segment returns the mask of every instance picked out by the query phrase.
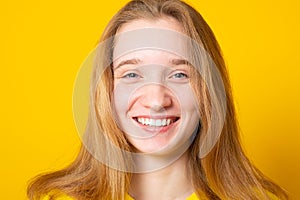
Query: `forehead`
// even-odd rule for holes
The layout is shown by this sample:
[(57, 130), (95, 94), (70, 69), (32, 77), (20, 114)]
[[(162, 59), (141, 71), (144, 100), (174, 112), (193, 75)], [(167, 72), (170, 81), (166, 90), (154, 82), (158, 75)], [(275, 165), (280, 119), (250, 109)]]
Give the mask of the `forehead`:
[(135, 30), (139, 29), (150, 28), (154, 28), (170, 30), (176, 31), (182, 33), (184, 33), (183, 27), (175, 18), (166, 16), (159, 19), (151, 19), (153, 20), (147, 19), (142, 19), (134, 20), (130, 22), (124, 24), (118, 29), (117, 34), (121, 33)]
[(118, 65), (118, 63), (127, 60), (139, 60), (147, 63), (152, 62), (153, 64), (158, 63), (165, 62), (169, 62), (175, 59), (183, 59), (186, 55), (185, 47), (184, 43), (187, 41), (184, 37), (183, 29), (179, 22), (175, 19), (171, 17), (164, 17), (159, 19), (151, 20), (144, 19), (134, 20), (128, 23), (122, 25), (119, 29), (115, 38), (114, 44), (113, 59), (114, 66)]

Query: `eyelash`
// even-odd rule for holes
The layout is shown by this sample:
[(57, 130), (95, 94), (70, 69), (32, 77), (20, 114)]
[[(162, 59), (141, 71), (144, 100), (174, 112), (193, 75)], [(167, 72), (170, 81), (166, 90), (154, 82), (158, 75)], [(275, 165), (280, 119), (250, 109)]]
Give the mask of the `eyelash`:
[(188, 75), (182, 72), (178, 72), (180, 73), (176, 73), (171, 76), (172, 77), (176, 78), (177, 79), (182, 79), (182, 77), (175, 77), (179, 75), (181, 76), (184, 76), (185, 79), (188, 78)]
[[(131, 73), (128, 73), (121, 77), (122, 78), (130, 78), (131, 79), (140, 77), (141, 76), (133, 72), (129, 72)], [(133, 76), (134, 76), (134, 77), (133, 78)]]
[[(186, 73), (182, 72), (179, 72), (175, 73), (168, 77), (171, 79), (174, 79), (174, 81), (184, 81), (188, 79), (189, 79), (189, 77)], [(129, 72), (119, 78), (126, 79), (128, 79), (128, 81), (131, 80), (136, 80), (140, 78), (142, 78), (142, 76), (134, 72)]]

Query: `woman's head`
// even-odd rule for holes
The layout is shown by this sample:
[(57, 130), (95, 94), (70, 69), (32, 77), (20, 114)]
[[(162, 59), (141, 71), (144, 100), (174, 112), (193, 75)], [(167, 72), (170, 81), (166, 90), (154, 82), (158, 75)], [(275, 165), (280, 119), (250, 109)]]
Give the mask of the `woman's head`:
[[(190, 83), (191, 72), (189, 62), (181, 56), (176, 55), (173, 50), (169, 45), (167, 50), (163, 50), (157, 46), (154, 49), (154, 43), (167, 41), (172, 44), (180, 42), (173, 36), (173, 32), (168, 32), (168, 37), (163, 37), (163, 32), (168, 30), (183, 32), (179, 23), (174, 18), (164, 17), (155, 21), (151, 20), (141, 19), (132, 21), (121, 26), (117, 33), (119, 36), (114, 43), (114, 48), (112, 69), (114, 76), (114, 81), (113, 104), (118, 125), (123, 131), (126, 137), (129, 141), (138, 151), (146, 153), (153, 152), (157, 153), (163, 149), (163, 152), (170, 151), (178, 148), (182, 143), (182, 141), (187, 141), (199, 124), (199, 118), (194, 96), (191, 90)], [(138, 38), (148, 41), (137, 48), (130, 48), (127, 53), (118, 56), (116, 52), (124, 46), (130, 46), (130, 42), (142, 43)], [(134, 33), (132, 41), (128, 38)], [(158, 37), (153, 36), (158, 32), (160, 33)], [(139, 32), (141, 29), (143, 33)]]
[[(145, 1), (133, 1), (129, 3), (114, 16), (103, 34), (102, 41), (107, 43), (101, 47), (109, 50), (99, 51), (97, 67), (102, 66), (104, 73), (97, 73), (92, 84), (97, 97), (94, 101), (101, 125), (116, 120), (115, 128), (120, 127), (131, 144), (139, 151), (150, 152), (156, 151), (169, 144), (170, 140), (174, 138), (167, 134), (157, 134), (161, 130), (166, 130), (168, 126), (164, 128), (154, 129), (154, 123), (159, 123), (171, 121), (174, 125), (181, 123), (185, 137), (176, 139), (186, 142), (192, 135), (193, 131), (197, 129), (201, 119), (202, 141), (209, 128), (211, 118), (212, 106), (217, 116), (213, 120), (217, 121), (218, 133), (209, 139), (210, 145), (206, 146), (201, 156), (205, 156), (211, 149), (217, 140), (223, 125), (226, 106), (226, 95), (222, 79), (227, 80), (225, 67), (219, 49), (212, 32), (200, 15), (191, 7), (180, 1)], [(135, 82), (130, 84), (124, 77), (129, 72), (133, 72), (133, 67), (136, 73), (131, 73), (131, 76), (141, 76), (144, 86), (146, 81), (156, 83), (156, 87), (149, 85), (145, 88), (137, 88), (142, 86), (136, 82), (138, 77), (134, 77)], [(166, 87), (166, 84), (175, 83), (173, 79), (163, 83), (162, 80), (170, 80), (171, 73), (178, 73), (186, 77), (188, 88), (181, 87), (183, 78), (172, 87)], [(153, 133), (140, 134), (136, 126), (141, 124), (142, 129), (148, 124)], [(152, 65), (170, 66), (164, 70), (160, 70), (162, 74), (155, 77), (160, 80), (155, 82), (149, 78), (152, 73), (153, 77), (162, 67)], [(103, 115), (103, 110), (109, 107), (117, 108), (104, 113), (116, 114), (107, 120), (107, 116)], [(153, 49), (151, 41), (162, 43), (166, 42), (173, 44), (162, 47), (158, 45)], [(143, 43), (138, 38), (148, 42), (136, 48), (128, 48), (133, 43)], [(185, 124), (180, 115), (183, 110), (186, 114)], [(159, 105), (167, 102), (157, 102), (156, 106), (154, 101), (169, 101), (170, 105)], [(127, 52), (117, 53), (117, 49), (123, 49), (127, 48)], [(159, 91), (163, 98), (155, 99)], [(167, 62), (176, 60), (176, 66)], [(215, 104), (210, 103), (212, 98), (216, 100)], [(179, 43), (179, 50), (174, 44)], [(119, 132), (119, 138), (124, 136)], [(200, 140), (200, 134), (198, 134), (197, 140)], [(127, 124), (133, 124), (129, 128)], [(170, 68), (171, 64), (175, 68)], [(194, 92), (189, 92), (190, 88)], [(104, 56), (107, 60), (103, 61)], [(136, 30), (145, 30), (140, 32)], [(136, 105), (140, 107), (131, 107)], [(152, 107), (147, 104), (151, 103)], [(159, 112), (156, 110), (160, 107)]]

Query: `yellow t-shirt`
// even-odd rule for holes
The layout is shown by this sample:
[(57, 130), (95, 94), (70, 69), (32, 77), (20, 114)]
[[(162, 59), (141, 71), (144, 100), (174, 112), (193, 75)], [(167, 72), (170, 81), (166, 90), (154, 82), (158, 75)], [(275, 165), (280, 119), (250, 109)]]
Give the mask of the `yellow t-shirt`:
[[(61, 196), (55, 199), (58, 200), (74, 200), (74, 199), (66, 195), (62, 195), (64, 196)], [(195, 193), (194, 192), (191, 196), (186, 199), (187, 200), (198, 200), (198, 199)], [(133, 198), (128, 195), (126, 195), (125, 200), (134, 200)], [(47, 196), (49, 195), (45, 196), (42, 200), (49, 200), (49, 196)]]
[[(63, 195), (59, 197), (54, 200), (76, 200), (66, 195)], [(185, 200), (199, 200), (195, 193), (194, 193)], [(274, 194), (270, 193), (268, 193), (269, 197), (273, 200), (279, 200)], [(126, 195), (125, 198), (125, 200), (134, 200), (133, 198), (128, 195)], [(43, 200), (49, 200), (49, 196), (47, 195), (43, 198), (41, 199)]]

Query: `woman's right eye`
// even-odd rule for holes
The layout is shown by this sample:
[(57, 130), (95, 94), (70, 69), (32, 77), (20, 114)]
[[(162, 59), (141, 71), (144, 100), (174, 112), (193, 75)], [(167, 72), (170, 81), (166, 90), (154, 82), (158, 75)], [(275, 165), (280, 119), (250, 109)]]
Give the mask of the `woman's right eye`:
[(133, 79), (134, 78), (138, 78), (141, 76), (135, 73), (131, 72), (129, 73), (128, 73), (121, 77), (124, 78), (128, 78)]

